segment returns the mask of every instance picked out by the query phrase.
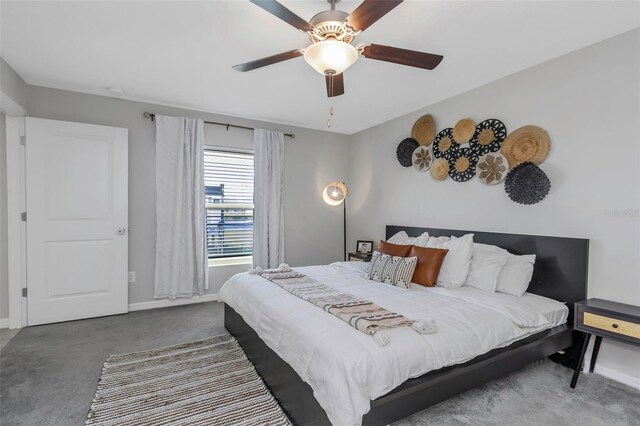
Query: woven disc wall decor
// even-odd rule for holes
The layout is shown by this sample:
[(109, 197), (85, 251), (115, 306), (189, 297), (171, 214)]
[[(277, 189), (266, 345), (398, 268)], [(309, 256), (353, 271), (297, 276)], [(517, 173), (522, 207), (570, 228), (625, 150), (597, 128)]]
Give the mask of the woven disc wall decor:
[(505, 189), (510, 199), (517, 203), (528, 205), (534, 204), (544, 200), (550, 189), (550, 181), (546, 174), (535, 164), (527, 161), (520, 164), (513, 168), (507, 175), (505, 181)]
[(483, 155), (492, 152), (498, 152), (507, 135), (507, 129), (503, 122), (497, 119), (486, 119), (476, 126), (476, 132), (474, 137), (470, 142), (470, 146), (477, 155)]
[(396, 154), (399, 162), (403, 167), (411, 167), (413, 163), (412, 162), (412, 157), (414, 150), (420, 145), (415, 139), (411, 138), (406, 138), (400, 142), (397, 148)]
[(427, 114), (419, 118), (414, 124), (412, 128), (411, 135), (413, 139), (417, 140), (420, 145), (428, 146), (432, 143), (434, 139), (436, 134), (436, 130), (434, 121), (431, 115)]
[(429, 147), (421, 145), (415, 149), (412, 156), (412, 160), (413, 166), (417, 171), (421, 172), (425, 172), (429, 170), (433, 161), (433, 157), (429, 148)]
[(432, 148), (433, 154), (435, 158), (444, 158), (448, 159), (451, 155), (453, 153), (459, 148), (459, 144), (454, 140), (453, 135), (453, 128), (446, 128), (439, 132), (434, 141)]
[(484, 183), (488, 185), (495, 185), (501, 182), (505, 177), (509, 169), (506, 157), (499, 153), (490, 153), (482, 156), (479, 160), (477, 166), (477, 170), (478, 178)]
[(468, 118), (464, 118), (456, 123), (453, 129), (453, 138), (457, 143), (462, 144), (469, 142), (473, 137), (476, 132), (476, 124), (472, 119)]
[(478, 160), (478, 156), (469, 148), (461, 148), (454, 153), (453, 153), (449, 159), (449, 176), (454, 180), (458, 182), (464, 182), (470, 180), (476, 173), (476, 167)]
[(547, 132), (540, 127), (528, 125), (520, 128), (509, 134), (502, 145), (501, 152), (508, 160), (511, 168), (528, 161), (538, 164), (542, 163), (546, 158), (550, 150), (550, 141)]
[(436, 180), (440, 181), (446, 178), (448, 174), (449, 170), (449, 165), (448, 161), (444, 158), (434, 159), (430, 171), (432, 177)]

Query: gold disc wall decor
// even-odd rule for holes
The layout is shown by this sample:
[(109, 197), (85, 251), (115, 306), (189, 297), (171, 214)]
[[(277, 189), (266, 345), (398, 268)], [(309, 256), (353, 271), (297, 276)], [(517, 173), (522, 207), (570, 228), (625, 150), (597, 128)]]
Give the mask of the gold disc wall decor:
[(432, 177), (436, 180), (440, 181), (444, 179), (448, 176), (449, 170), (449, 164), (446, 158), (439, 158), (432, 162), (430, 172)]
[(529, 161), (538, 164), (542, 163), (546, 158), (550, 150), (550, 141), (547, 132), (543, 129), (536, 126), (528, 125), (520, 128), (509, 134), (501, 146), (501, 153), (507, 158), (510, 168), (513, 168), (521, 163)]
[(414, 124), (412, 128), (411, 135), (412, 138), (418, 141), (420, 145), (427, 146), (431, 145), (434, 139), (436, 134), (436, 130), (435, 125), (433, 118), (430, 114), (426, 114), (419, 118)]
[(472, 119), (468, 118), (464, 118), (456, 123), (453, 129), (453, 137), (455, 141), (459, 144), (463, 144), (469, 142), (475, 134), (476, 130), (476, 124)]

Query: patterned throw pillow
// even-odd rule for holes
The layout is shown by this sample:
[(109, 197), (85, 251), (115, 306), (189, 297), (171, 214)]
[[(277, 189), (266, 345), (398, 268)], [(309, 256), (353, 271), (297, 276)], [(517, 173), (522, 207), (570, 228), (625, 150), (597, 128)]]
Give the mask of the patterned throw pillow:
[(364, 272), (364, 277), (368, 279), (393, 285), (404, 288), (409, 288), (411, 281), (417, 262), (417, 257), (405, 257), (393, 256), (374, 251), (372, 258), (369, 264), (369, 268)]

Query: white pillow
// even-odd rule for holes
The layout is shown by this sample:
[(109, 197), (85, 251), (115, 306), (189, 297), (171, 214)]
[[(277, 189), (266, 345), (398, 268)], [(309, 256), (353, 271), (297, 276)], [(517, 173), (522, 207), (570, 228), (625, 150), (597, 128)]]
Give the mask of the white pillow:
[(443, 237), (438, 238), (434, 237), (430, 237), (426, 247), (445, 249), (449, 250), (445, 257), (437, 279), (436, 285), (450, 288), (463, 286), (468, 276), (473, 248), (473, 234), (467, 234), (460, 238), (452, 238), (447, 240)]
[(503, 267), (498, 277), (498, 281), (496, 291), (520, 297), (525, 293), (532, 278), (536, 255), (524, 255), (520, 256), (509, 254), (507, 263)]
[(426, 247), (426, 245), (429, 239), (429, 235), (428, 232), (425, 232), (418, 237), (409, 237), (405, 231), (400, 231), (386, 241), (393, 244), (402, 245), (414, 245), (422, 247)]
[(473, 243), (473, 253), (468, 276), (464, 286), (474, 287), (487, 292), (494, 293), (496, 290), (499, 275), (503, 266), (509, 261), (509, 253), (505, 250), (496, 246), (477, 243)]
[(429, 241), (433, 244), (437, 244), (446, 242), (451, 240), (452, 239), (456, 239), (456, 237), (449, 237), (443, 236), (437, 237), (433, 236), (429, 238)]

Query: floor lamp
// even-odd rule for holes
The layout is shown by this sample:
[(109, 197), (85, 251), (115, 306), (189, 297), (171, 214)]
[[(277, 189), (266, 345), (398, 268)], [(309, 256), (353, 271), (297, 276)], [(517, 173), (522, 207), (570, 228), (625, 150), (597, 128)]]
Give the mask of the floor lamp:
[(328, 184), (323, 191), (323, 198), (326, 203), (331, 206), (336, 206), (343, 205), (343, 250), (344, 260), (347, 260), (346, 226), (346, 206), (347, 188), (344, 182), (335, 181)]

